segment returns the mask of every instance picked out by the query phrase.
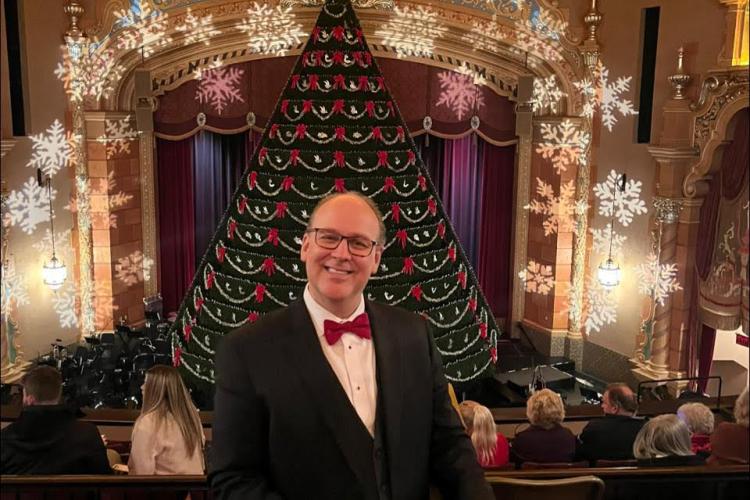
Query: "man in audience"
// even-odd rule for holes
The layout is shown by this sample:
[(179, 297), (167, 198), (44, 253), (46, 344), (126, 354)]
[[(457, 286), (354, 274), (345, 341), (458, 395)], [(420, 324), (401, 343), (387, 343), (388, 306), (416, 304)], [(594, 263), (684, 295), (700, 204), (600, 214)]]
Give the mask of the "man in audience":
[(217, 374), (210, 479), (215, 499), (259, 500), (264, 499), (405, 499), (428, 498), (430, 483), (438, 487), (444, 498), (482, 500), (494, 498), (450, 399), (439, 355), (426, 320), (408, 311), (366, 300), (362, 292), (379, 265), (386, 236), (380, 212), (370, 199), (353, 191), (324, 198), (313, 212), (302, 240), (300, 259), (305, 263), (308, 281), (302, 298), (223, 338), (216, 355)]
[(104, 442), (95, 425), (78, 421), (73, 409), (60, 403), (62, 388), (62, 379), (58, 370), (49, 366), (39, 366), (27, 373), (23, 380), (23, 409), (17, 420), (9, 425), (0, 433), (1, 451), (0, 474), (111, 474)]
[(621, 383), (609, 384), (606, 389), (602, 399), (603, 418), (591, 420), (583, 430), (578, 439), (577, 458), (594, 462), (598, 460), (624, 460), (633, 459), (633, 443), (645, 420), (635, 416), (637, 405), (634, 393), (626, 384)]

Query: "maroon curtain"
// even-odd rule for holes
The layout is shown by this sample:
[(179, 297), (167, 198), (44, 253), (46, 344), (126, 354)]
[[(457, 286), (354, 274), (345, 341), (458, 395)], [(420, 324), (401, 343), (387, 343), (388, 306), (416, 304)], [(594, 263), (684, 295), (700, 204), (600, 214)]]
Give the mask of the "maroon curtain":
[[(694, 340), (689, 347), (688, 366), (689, 373), (702, 377), (709, 376), (712, 363), (716, 331), (701, 322), (698, 307), (701, 281), (706, 280), (710, 272), (716, 240), (720, 205), (723, 199), (733, 200), (741, 193), (748, 179), (748, 133), (750, 129), (750, 112), (744, 109), (736, 122), (732, 142), (724, 148), (721, 167), (715, 178), (709, 181), (709, 190), (701, 207), (697, 241), (701, 243), (696, 246), (694, 287), (691, 296), (691, 328)], [(697, 387), (700, 392), (705, 392), (707, 381), (703, 380), (698, 382)]]
[(511, 269), (512, 237), (515, 146), (500, 147), (484, 142), (484, 163), (482, 185), (481, 232), (477, 274), (478, 279), (490, 307), (496, 317), (508, 317), (509, 299), (511, 287)]
[(192, 161), (193, 138), (177, 141), (173, 141), (157, 139), (157, 156), (159, 196), (160, 281), (165, 314), (177, 310), (192, 281), (195, 271), (195, 236)]

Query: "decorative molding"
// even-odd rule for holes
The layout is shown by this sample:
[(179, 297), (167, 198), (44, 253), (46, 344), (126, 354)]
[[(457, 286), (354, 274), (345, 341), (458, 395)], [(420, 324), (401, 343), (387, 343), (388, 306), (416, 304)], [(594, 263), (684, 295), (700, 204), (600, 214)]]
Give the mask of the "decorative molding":
[[(351, 0), (353, 6), (360, 9), (368, 8), (386, 10), (393, 10), (395, 4), (395, 0)], [(281, 0), (280, 4), (283, 8), (302, 7), (319, 7), (325, 4), (325, 0)]]
[[(154, 136), (152, 132), (142, 132), (139, 137), (140, 185), (141, 193), (141, 214), (143, 249), (144, 260), (149, 259), (155, 263), (160, 261), (157, 254), (156, 195), (155, 191), (156, 179), (154, 164)], [(158, 283), (158, 271), (144, 275), (144, 296), (149, 297), (157, 294), (159, 290)]]
[(684, 48), (680, 47), (678, 51), (678, 58), (676, 70), (676, 73), (669, 76), (668, 80), (672, 88), (672, 99), (679, 100), (686, 99), (687, 97), (683, 92), (689, 84), (692, 79), (690, 75), (684, 72), (684, 67), (683, 63), (684, 55)]
[(714, 151), (723, 143), (727, 132), (727, 127), (731, 119), (739, 110), (750, 106), (750, 79), (746, 68), (726, 70), (717, 70), (710, 72), (708, 77), (703, 81), (698, 101), (689, 107), (695, 112), (693, 128), (693, 145), (699, 154), (699, 159), (685, 178), (683, 185), (684, 194), (689, 197), (695, 197), (697, 193), (695, 184), (710, 172)]
[(663, 224), (674, 224), (678, 222), (680, 213), (682, 209), (683, 203), (683, 199), (660, 197), (662, 196), (654, 196), (653, 203), (656, 214), (656, 219)]
[[(522, 16), (529, 13), (522, 9), (506, 12), (498, 7), (490, 13), (468, 2), (433, 2), (429, 6), (439, 21), (448, 28), (448, 32), (436, 45), (432, 58), (405, 58), (405, 59), (454, 70), (464, 62), (485, 73), (490, 88), (501, 95), (513, 96), (518, 76), (531, 73), (542, 77), (557, 74), (562, 88), (568, 96), (567, 108), (572, 115), (576, 106), (573, 82), (581, 78), (581, 57), (575, 41), (563, 36), (553, 44), (528, 28)], [(223, 33), (212, 39), (210, 46), (195, 44), (183, 46), (185, 34), (176, 29), (187, 10), (187, 6), (168, 9), (169, 16), (165, 21), (165, 37), (173, 39), (170, 44), (157, 48), (151, 57), (144, 62), (136, 49), (117, 54), (118, 63), (125, 69), (118, 88), (100, 105), (107, 109), (133, 109), (134, 84), (132, 74), (135, 66), (150, 70), (154, 78), (153, 89), (157, 95), (194, 76), (195, 71), (211, 64), (232, 64), (249, 60), (272, 57), (266, 54), (253, 53), (248, 49), (246, 36), (236, 28), (238, 18), (244, 15), (253, 2), (248, 0), (217, 2), (195, 2), (191, 4), (192, 14), (197, 17), (212, 16), (214, 26)], [(377, 57), (397, 57), (394, 48), (382, 46), (372, 34), (387, 20), (389, 14), (380, 10), (368, 9), (359, 14), (363, 29), (368, 37), (370, 48)], [(504, 38), (493, 38), (493, 34), (482, 30), (471, 32), (475, 24), (483, 22), (496, 26), (500, 32), (519, 33), (539, 42), (520, 49)], [(295, 8), (296, 20), (309, 32), (318, 14), (318, 8)], [(468, 34), (485, 41), (498, 49), (490, 51), (477, 49), (477, 44), (465, 40)], [(111, 32), (104, 37), (100, 50), (114, 46), (117, 32)], [(400, 7), (422, 8), (425, 2), (414, 0), (398, 2)], [(554, 18), (563, 19), (559, 8), (553, 3), (545, 7)], [(298, 55), (304, 47), (300, 45), (288, 51), (287, 55)], [(105, 20), (103, 25), (112, 24), (115, 20)], [(543, 47), (546, 53), (537, 53)], [(550, 50), (556, 57), (549, 57)]]

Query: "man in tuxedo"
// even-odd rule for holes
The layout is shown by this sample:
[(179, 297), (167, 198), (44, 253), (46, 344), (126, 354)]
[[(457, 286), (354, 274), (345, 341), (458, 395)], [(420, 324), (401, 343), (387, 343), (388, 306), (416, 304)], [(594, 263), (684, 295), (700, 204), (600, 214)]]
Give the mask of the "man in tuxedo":
[(440, 489), (445, 499), (494, 499), (476, 459), (475, 451), (451, 405), (439, 355), (425, 320), (410, 312), (364, 300), (363, 291), (371, 275), (378, 269), (386, 234), (378, 208), (368, 198), (352, 192), (327, 197), (316, 206), (303, 237), (300, 258), (305, 264), (308, 281), (302, 299), (226, 336), (216, 355), (217, 374), (212, 445), (213, 457), (209, 480), (216, 499), (317, 499), (326, 500), (367, 499), (427, 499), (431, 483)]

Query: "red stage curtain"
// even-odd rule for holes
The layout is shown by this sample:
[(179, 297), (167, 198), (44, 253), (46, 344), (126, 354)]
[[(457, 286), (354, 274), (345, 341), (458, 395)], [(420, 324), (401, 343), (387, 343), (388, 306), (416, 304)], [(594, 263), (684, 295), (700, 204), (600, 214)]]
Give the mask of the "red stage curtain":
[(515, 146), (499, 147), (484, 142), (484, 163), (482, 185), (482, 197), (479, 257), (477, 276), (488, 303), (496, 317), (508, 318), (508, 314), (512, 266), (511, 257), (512, 249), (514, 169)]
[(157, 152), (159, 207), (160, 284), (165, 314), (177, 310), (184, 295), (189, 288), (195, 273), (194, 191), (192, 171), (192, 160), (193, 138), (177, 141), (173, 141), (157, 139)]

